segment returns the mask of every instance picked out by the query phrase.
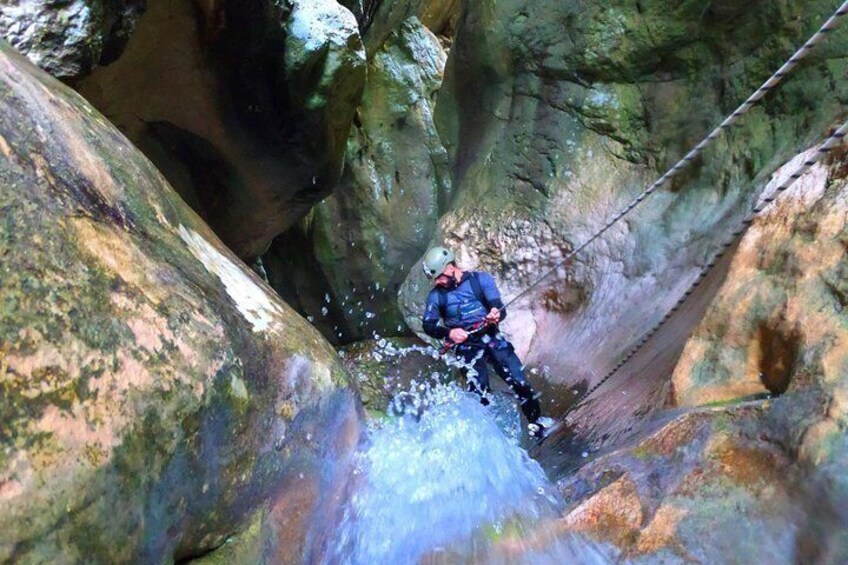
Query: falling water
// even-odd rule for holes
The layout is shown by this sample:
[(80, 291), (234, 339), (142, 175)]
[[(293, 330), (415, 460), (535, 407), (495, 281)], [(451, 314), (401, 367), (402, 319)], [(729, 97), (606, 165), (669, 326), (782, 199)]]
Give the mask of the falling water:
[(608, 554), (584, 540), (555, 532), (563, 504), (542, 469), (519, 445), (520, 431), (518, 414), (511, 396), (497, 395), (494, 404), (484, 408), (476, 398), (453, 384), (432, 383), (414, 383), (410, 390), (398, 395), (393, 404), (399, 416), (373, 425), (355, 464), (355, 484), (334, 542), (331, 561), (356, 564), (393, 563), (515, 562), (518, 558), (522, 563), (609, 562)]

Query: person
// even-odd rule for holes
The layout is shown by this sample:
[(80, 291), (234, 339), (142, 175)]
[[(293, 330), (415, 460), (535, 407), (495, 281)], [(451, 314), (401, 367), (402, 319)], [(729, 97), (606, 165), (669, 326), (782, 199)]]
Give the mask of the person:
[(490, 389), (488, 366), (489, 362), (519, 399), (521, 410), (527, 419), (531, 436), (540, 439), (544, 437), (549, 418), (542, 418), (538, 395), (526, 378), (521, 362), (513, 346), (499, 330), (498, 324), (506, 318), (507, 312), (493, 277), (485, 272), (464, 271), (457, 266), (454, 253), (443, 247), (435, 247), (426, 253), (423, 263), (424, 275), (436, 285), (429, 293), (422, 320), (424, 332), (431, 337), (446, 341), (463, 363), (462, 374), (468, 381), (469, 390), (479, 395), (482, 403), (488, 406)]

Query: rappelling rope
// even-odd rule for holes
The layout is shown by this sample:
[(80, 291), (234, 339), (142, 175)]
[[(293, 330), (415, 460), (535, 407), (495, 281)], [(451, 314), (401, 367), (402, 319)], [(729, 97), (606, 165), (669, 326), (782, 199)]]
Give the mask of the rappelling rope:
[(608, 221), (604, 226), (588, 239), (567, 253), (565, 257), (533, 283), (507, 302), (500, 310), (503, 310), (524, 296), (597, 239), (628, 214), (650, 195), (677, 175), (702, 154), (706, 148), (726, 130), (730, 128), (770, 91), (783, 81), (813, 50), (827, 35), (839, 27), (848, 12), (848, 0), (846, 0), (827, 22), (773, 75), (753, 94), (715, 129), (667, 172)]
[(835, 148), (841, 144), (848, 133), (848, 122), (846, 122), (831, 135), (819, 148), (814, 155), (808, 159), (782, 184), (774, 189), (766, 196), (761, 199), (741, 222), (738, 228), (726, 239), (704, 267), (702, 267), (697, 277), (688, 289), (660, 321), (648, 332), (641, 339), (618, 363), (615, 367), (596, 384), (583, 393), (572, 403), (570, 411), (576, 409), (577, 405), (601, 387), (612, 377), (664, 326), (701, 284), (718, 261), (746, 230), (760, 213), (782, 193), (789, 189), (817, 163)]

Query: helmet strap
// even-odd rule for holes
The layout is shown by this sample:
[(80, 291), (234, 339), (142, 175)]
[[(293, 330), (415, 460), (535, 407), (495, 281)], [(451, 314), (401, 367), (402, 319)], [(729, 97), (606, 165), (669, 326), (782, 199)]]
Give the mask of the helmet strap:
[(456, 288), (459, 285), (459, 281), (455, 273), (449, 276), (449, 277), (451, 281), (447, 288), (452, 289)]

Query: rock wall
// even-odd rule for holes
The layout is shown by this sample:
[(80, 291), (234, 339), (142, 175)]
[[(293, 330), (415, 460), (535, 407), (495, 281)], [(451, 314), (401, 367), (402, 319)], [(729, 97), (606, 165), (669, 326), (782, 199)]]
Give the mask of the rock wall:
[(182, 196), (241, 258), (254, 258), (264, 253), (273, 238), (293, 225), (334, 188), (341, 174), (346, 138), (365, 83), (365, 55), (353, 15), (334, 1), (280, 3), (269, 0), (231, 1), (151, 0), (123, 56), (111, 65), (98, 69), (78, 86), (81, 92), (151, 158)]
[[(507, 299), (517, 294), (658, 177), (762, 83), (833, 12), (833, 2), (758, 5), (755, 10), (736, 2), (673, 2), (485, 1), (465, 3), (435, 114), (440, 133), (451, 158), (455, 199), (441, 220), (434, 241), (455, 247), (464, 267), (494, 272)], [(760, 191), (770, 173), (784, 160), (823, 135), (844, 108), (847, 43), (845, 34), (832, 34), (825, 46), (677, 181), (648, 200), (633, 214), (512, 309), (506, 327), (527, 363), (550, 365), (552, 377), (558, 383), (596, 383), (667, 311), (697, 274), (698, 266)], [(415, 268), (403, 288), (402, 306), (409, 324), (416, 329), (427, 284)], [(676, 357), (654, 371), (669, 375)], [(678, 341), (681, 348), (688, 331), (683, 330)]]
[(365, 39), (366, 47), (369, 53), (375, 52), (385, 42), (386, 38), (410, 18), (416, 17), (430, 30), (445, 41), (449, 42), (455, 31), (460, 12), (461, 0), (342, 0), (344, 4), (353, 11), (356, 16)]
[(293, 560), (309, 559), (310, 543), (320, 531), (318, 516), (332, 513), (347, 461), (358, 439), (360, 413), (337, 356), (327, 343), (236, 258), (174, 192), (158, 171), (100, 114), (82, 99), (0, 43), (0, 386), (0, 562), (164, 562), (204, 554), (248, 526), (260, 508), (286, 518), (279, 537), (270, 529), (265, 545), (283, 544)]
[[(771, 563), (838, 563), (848, 558), (848, 489), (843, 470), (848, 461), (846, 392), (847, 342), (844, 306), (848, 191), (845, 147), (816, 167), (760, 215), (739, 244), (724, 281), (686, 347), (674, 373), (671, 401), (681, 407), (649, 422), (638, 437), (611, 451), (585, 447), (589, 463), (570, 473), (584, 461), (565, 436), (548, 440), (541, 455), (551, 466), (553, 453), (572, 452), (556, 473), (568, 507), (557, 527), (563, 536), (577, 531), (618, 548), (619, 556), (630, 560), (767, 561)], [(798, 155), (775, 175), (774, 186), (785, 181), (815, 150)], [(624, 381), (616, 392), (630, 396), (637, 384)], [(610, 411), (622, 410), (612, 396), (602, 404)], [(527, 544), (544, 546), (552, 540), (530, 538)]]
[[(787, 436), (779, 443), (805, 473), (800, 492), (809, 497), (802, 505), (810, 517), (810, 531), (802, 534), (803, 548), (821, 562), (838, 562), (848, 558), (848, 533), (845, 529), (848, 483), (842, 470), (848, 462), (848, 444), (845, 440), (848, 417), (848, 339), (845, 310), (848, 190), (845, 148), (832, 154), (828, 163), (817, 167), (760, 217), (745, 236), (733, 261), (728, 279), (686, 347), (673, 378), (673, 399), (681, 407), (725, 402), (760, 394), (778, 396), (768, 418), (759, 428), (764, 433), (775, 429)], [(791, 165), (785, 168), (784, 176), (791, 174)], [(806, 158), (809, 154), (798, 156), (796, 162)]]
[[(0, 7), (0, 32), (50, 72), (77, 86), (107, 117), (0, 46), (0, 504), (0, 561), (168, 561), (298, 563), (317, 559), (348, 492), (347, 461), (360, 435), (361, 411), (335, 353), (321, 336), (235, 258), (264, 255), (274, 287), (329, 338), (341, 342), (415, 329), (426, 289), (416, 260), (432, 241), (456, 247), (463, 267), (493, 271), (507, 299), (515, 296), (657, 177), (763, 81), (836, 8), (831, 1), (743, 4), (737, 1), (444, 0), (384, 2), (373, 0), (319, 1), (152, 0), (125, 50), (142, 2), (8, 2)], [(555, 476), (568, 508), (553, 528), (566, 537), (578, 531), (614, 548), (621, 560), (843, 562), (848, 559), (845, 290), (846, 155), (841, 150), (759, 220), (701, 294), (610, 384), (574, 415), (578, 422), (533, 451)], [(506, 327), (528, 365), (541, 367), (546, 411), (564, 410), (662, 318), (783, 160), (820, 138), (845, 111), (848, 37), (836, 35), (686, 173), (511, 310)], [(421, 369), (418, 359), (383, 381), (363, 372), (359, 390), (377, 410), (388, 400), (387, 382), (408, 382)], [(135, 142), (223, 239), (223, 244), (106, 118)], [(367, 369), (384, 375), (379, 342), (348, 350), (376, 362)], [(529, 553), (555, 540), (530, 533), (520, 543)], [(667, 400), (679, 410), (649, 418)]]
[(381, 46), (369, 57), (367, 85), (347, 145), (344, 174), (336, 192), (317, 206), (296, 229), (278, 239), (264, 260), (274, 287), (292, 304), (311, 319), (328, 338), (341, 343), (383, 335), (404, 335), (408, 331), (397, 306), (397, 291), (407, 272), (426, 248), (440, 214), (449, 198), (450, 184), (447, 155), (436, 131), (433, 117), (436, 95), (441, 84), (446, 54), (436, 37), (413, 16), (387, 35)]
[(77, 0), (62, 2), (47, 0), (9, 0), (0, 5), (0, 35), (50, 74), (63, 80), (72, 82), (89, 74), (95, 66), (111, 63), (120, 56), (146, 5), (146, 0)]
[[(435, 96), (441, 84), (449, 41), (458, 15), (458, 1), (346, 2), (353, 13), (334, 1), (281, 3), (270, 0), (231, 1), (227, 0), (151, 0), (125, 51), (116, 50), (95, 69), (91, 63), (75, 75), (75, 85), (152, 160), (181, 195), (240, 257), (251, 261), (266, 253), (273, 238), (288, 230), (264, 261), (277, 290), (302, 313), (310, 315), (324, 334), (336, 342), (408, 332), (394, 297), (407, 269), (424, 250), (448, 198), (450, 184), (446, 154), (434, 125)], [(44, 20), (51, 23), (49, 34), (70, 37), (94, 46), (97, 31), (65, 16), (63, 10), (43, 3)], [(64, 58), (67, 48), (41, 35), (25, 50), (32, 60)], [(11, 40), (28, 25), (23, 8), (9, 8), (2, 32)], [(78, 3), (66, 9), (91, 17), (104, 11)], [(366, 47), (370, 80), (365, 100), (360, 105), (366, 74)], [(311, 215), (309, 210), (334, 191), (336, 195)], [(121, 35), (126, 41), (132, 28), (123, 25)]]
[[(848, 367), (845, 305), (846, 279), (846, 195), (843, 156), (840, 152), (827, 164), (818, 166), (760, 216), (747, 233), (734, 258), (728, 278), (687, 345), (673, 376), (674, 400), (677, 405), (692, 406), (766, 393), (777, 395), (784, 393), (796, 377), (811, 378), (827, 388), (841, 387)], [(810, 156), (812, 152), (801, 155), (781, 171), (785, 178), (800, 161)]]

